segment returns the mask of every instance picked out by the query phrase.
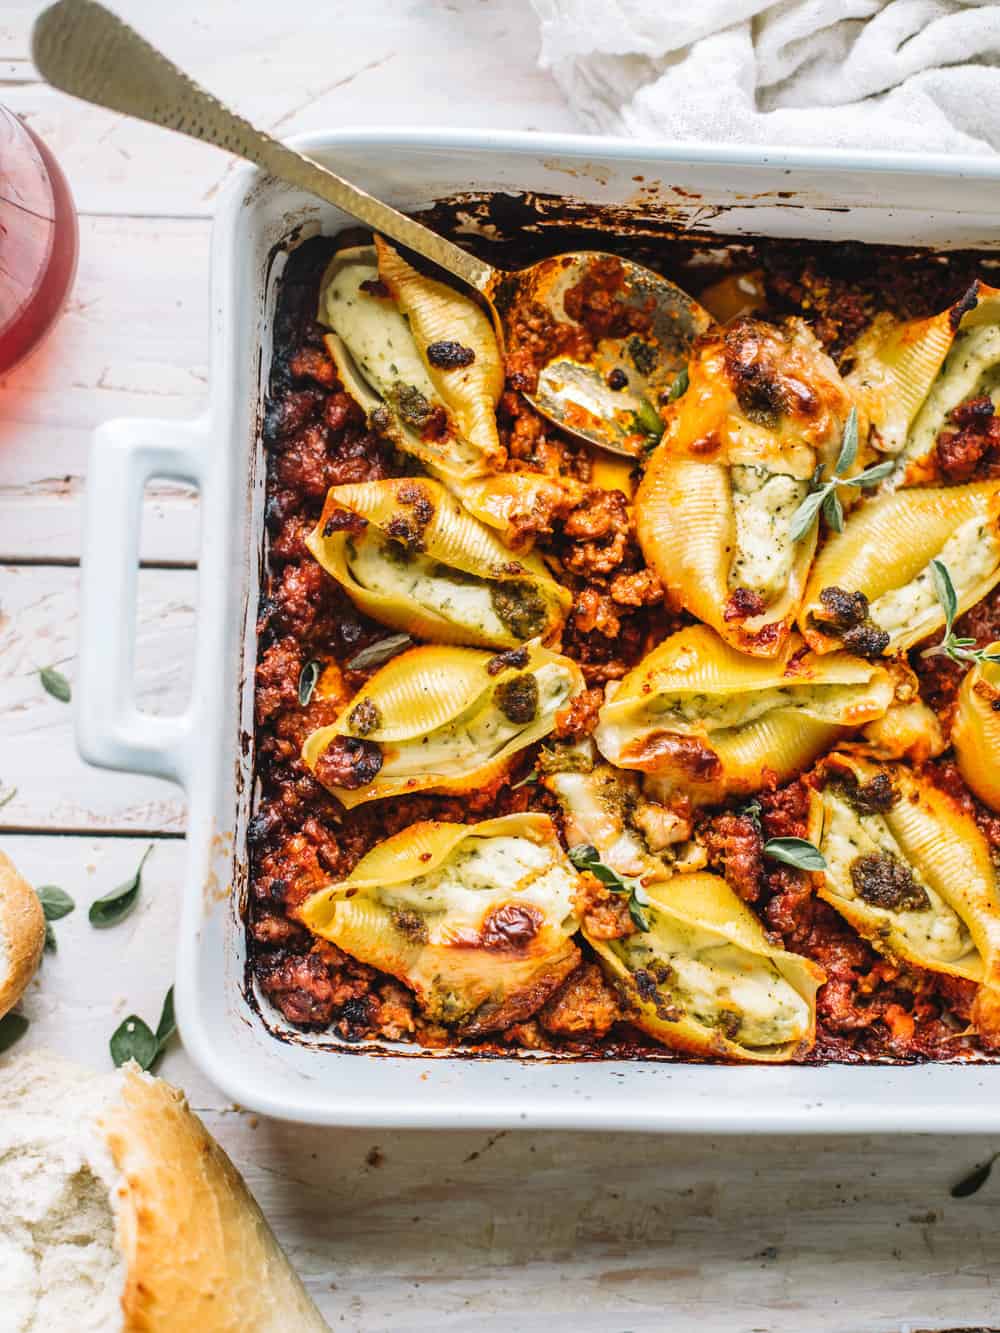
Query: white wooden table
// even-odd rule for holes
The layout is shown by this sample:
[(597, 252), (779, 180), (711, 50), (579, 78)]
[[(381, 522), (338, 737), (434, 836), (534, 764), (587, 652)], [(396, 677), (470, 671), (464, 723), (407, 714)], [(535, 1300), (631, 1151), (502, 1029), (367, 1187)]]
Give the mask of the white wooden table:
[[(334, 1328), (377, 1330), (680, 1330), (859, 1333), (1000, 1323), (1000, 1179), (964, 1202), (950, 1199), (948, 1185), (998, 1144), (937, 1138), (666, 1140), (634, 1136), (324, 1131), (261, 1121), (224, 1100), (175, 1046), (162, 1062), (162, 1074), (181, 1085), (243, 1172)], [(81, 215), (81, 267), (69, 309), (46, 346), (0, 388), (0, 798), (18, 788), (0, 812), (0, 843), (36, 884), (57, 883), (75, 896), (79, 910), (56, 926), (60, 952), (47, 958), (24, 1006), (32, 1026), (24, 1040), (108, 1068), (107, 1038), (128, 1011), (154, 1022), (172, 974), (173, 935), (185, 816), (183, 797), (167, 784), (88, 770), (75, 755), (69, 708), (43, 693), (36, 670), (51, 664), (74, 677), (81, 492), (90, 431), (112, 415), (193, 415), (207, 395), (207, 253), (211, 211), (229, 163), (218, 152), (70, 101), (39, 83), (27, 55), (34, 0), (5, 0), (0, 11), (0, 96), (47, 140), (69, 174)], [(368, 122), (572, 130), (572, 117), (551, 80), (536, 69), (537, 27), (526, 0), (343, 0), (294, 7), (267, 0), (173, 0), (166, 6), (119, 0), (118, 9), (213, 90), (274, 133)], [(143, 700), (165, 711), (183, 702), (196, 594), (196, 502), (180, 489), (160, 487), (147, 496), (140, 602), (139, 666)], [(140, 909), (120, 928), (98, 933), (85, 920), (88, 902), (130, 875), (151, 842)]]

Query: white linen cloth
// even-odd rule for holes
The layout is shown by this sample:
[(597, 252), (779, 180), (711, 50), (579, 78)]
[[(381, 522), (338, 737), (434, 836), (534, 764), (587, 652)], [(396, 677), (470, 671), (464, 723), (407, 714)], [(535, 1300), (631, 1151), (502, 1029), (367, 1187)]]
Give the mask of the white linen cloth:
[(980, 154), (1000, 149), (1000, 4), (988, 0), (695, 0), (531, 0), (541, 22), (541, 64), (551, 70), (585, 128), (594, 131), (664, 139)]

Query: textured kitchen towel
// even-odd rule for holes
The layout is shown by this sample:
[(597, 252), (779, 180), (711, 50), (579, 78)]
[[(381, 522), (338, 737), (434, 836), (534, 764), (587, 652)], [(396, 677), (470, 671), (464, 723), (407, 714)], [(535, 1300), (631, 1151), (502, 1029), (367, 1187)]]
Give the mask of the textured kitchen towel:
[(1000, 4), (978, 0), (691, 0), (531, 0), (541, 21), (541, 63), (552, 71), (586, 129), (668, 139), (982, 154), (1000, 149)]

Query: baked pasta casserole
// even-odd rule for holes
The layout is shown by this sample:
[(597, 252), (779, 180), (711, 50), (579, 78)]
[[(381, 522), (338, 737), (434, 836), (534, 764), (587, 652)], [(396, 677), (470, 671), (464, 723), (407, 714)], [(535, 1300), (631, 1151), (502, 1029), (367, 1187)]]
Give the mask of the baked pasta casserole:
[[(566, 296), (564, 325), (539, 307), (518, 310), (502, 353), (488, 317), (473, 300), (419, 271), (382, 238), (354, 234), (308, 241), (292, 253), (282, 282), (263, 438), (267, 456), (267, 569), (260, 609), (256, 695), (258, 804), (250, 826), (249, 966), (256, 988), (291, 1024), (351, 1042), (378, 1039), (430, 1048), (763, 1062), (944, 1060), (986, 1056), (1000, 1048), (1000, 309), (990, 257), (820, 243), (664, 238), (640, 257), (693, 293), (714, 319), (667, 388), (626, 423), (636, 459), (602, 453), (542, 419), (529, 402), (540, 366), (554, 353), (583, 356), (616, 326), (616, 261), (607, 260)], [(651, 349), (638, 324), (628, 346), (640, 370)]]

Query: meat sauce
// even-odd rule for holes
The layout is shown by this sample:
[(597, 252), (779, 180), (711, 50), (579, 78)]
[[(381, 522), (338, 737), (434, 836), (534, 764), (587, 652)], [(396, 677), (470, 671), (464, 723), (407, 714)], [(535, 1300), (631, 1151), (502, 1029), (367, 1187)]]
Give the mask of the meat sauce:
[[(364, 804), (348, 812), (320, 785), (299, 758), (307, 734), (329, 723), (372, 672), (350, 668), (359, 653), (390, 633), (358, 611), (303, 546), (331, 486), (402, 475), (410, 469), (343, 390), (312, 314), (333, 242), (316, 237), (291, 255), (278, 298), (270, 388), (262, 429), (268, 462), (266, 510), (268, 565), (259, 607), (256, 682), (256, 769), (261, 795), (249, 828), (251, 879), (247, 926), (251, 968), (262, 991), (292, 1024), (352, 1041), (374, 1036), (438, 1047), (455, 1044), (453, 1033), (421, 1017), (406, 987), (310, 935), (290, 914), (315, 888), (346, 875), (376, 842), (420, 820), (462, 821), (533, 809), (561, 818), (554, 797), (525, 779), (534, 765), (529, 751), (497, 787), (454, 798), (423, 794)], [(819, 962), (829, 978), (819, 993), (816, 1045), (808, 1061), (951, 1059), (976, 1048), (965, 1034), (974, 989), (970, 983), (888, 962), (812, 892), (805, 874), (762, 857), (766, 838), (805, 836), (807, 789), (799, 780), (761, 794), (754, 806), (705, 813), (697, 830), (712, 865), (758, 914), (774, 940)], [(538, 357), (576, 336), (586, 341), (614, 320), (612, 269), (592, 289), (574, 294), (583, 327), (573, 334), (527, 311), (508, 359), (508, 385), (497, 417), (511, 463), (578, 479), (585, 487), (579, 504), (539, 503), (528, 524), (539, 548), (557, 559), (574, 599), (561, 649), (580, 663), (588, 686), (560, 719), (559, 736), (579, 739), (593, 732), (605, 682), (619, 679), (686, 618), (665, 607), (660, 582), (642, 560), (623, 493), (589, 486), (592, 462), (589, 453), (538, 416), (516, 390), (528, 388)], [(761, 273), (771, 315), (801, 314), (836, 359), (880, 308), (910, 319), (943, 309), (982, 267), (982, 256), (954, 254), (944, 258), (877, 247), (741, 240), (730, 247), (740, 267)], [(516, 1046), (591, 1055), (677, 1057), (624, 1023), (616, 994), (581, 939), (582, 961), (537, 1012), (467, 1044), (500, 1052)], [(937, 449), (945, 474), (964, 480), (997, 473), (1000, 432), (984, 403), (956, 413)], [(725, 241), (712, 237), (712, 264), (698, 258), (698, 239), (644, 241), (628, 252), (696, 292), (717, 278)], [(923, 696), (948, 725), (962, 671), (947, 659), (911, 656)], [(1000, 856), (1000, 820), (974, 801), (947, 755), (928, 769), (934, 780), (970, 811)], [(955, 630), (984, 641), (1000, 638), (1000, 594), (995, 593), (959, 620)], [(612, 933), (623, 904), (584, 879), (588, 912)], [(317, 682), (307, 703), (299, 702), (299, 675), (312, 662)], [(339, 763), (364, 766), (364, 754), (335, 757)], [(538, 258), (503, 254), (503, 264)]]

